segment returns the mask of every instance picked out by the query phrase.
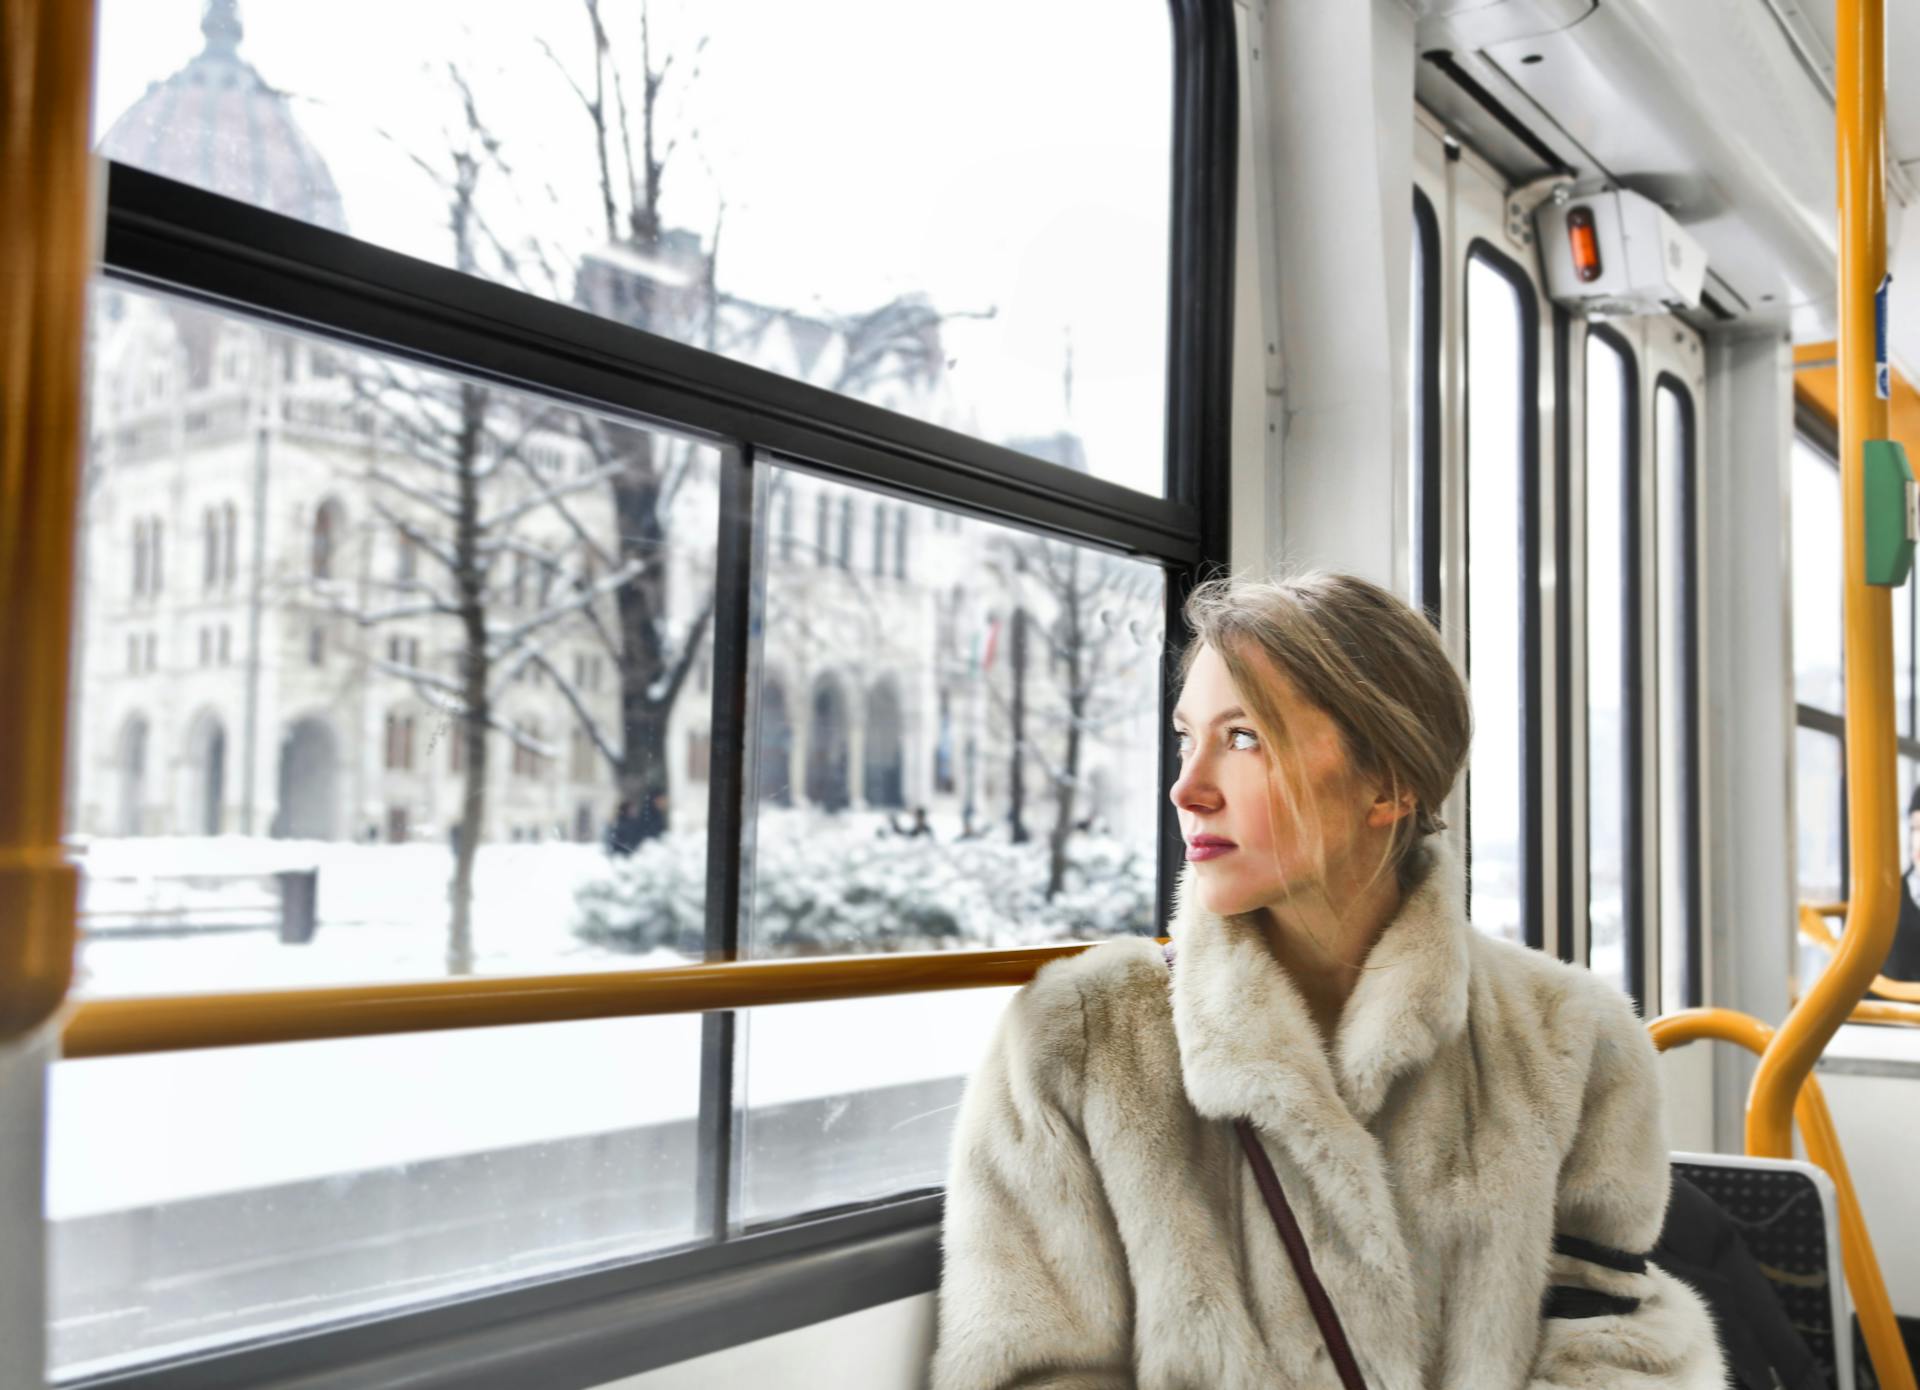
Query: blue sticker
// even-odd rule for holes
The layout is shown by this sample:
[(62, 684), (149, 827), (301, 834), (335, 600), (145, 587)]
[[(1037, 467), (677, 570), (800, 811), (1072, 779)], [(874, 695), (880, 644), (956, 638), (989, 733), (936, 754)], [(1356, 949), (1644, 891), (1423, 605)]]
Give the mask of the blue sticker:
[(1888, 302), (1891, 274), (1884, 274), (1875, 294), (1875, 339), (1876, 393), (1879, 399), (1885, 400), (1890, 399), (1890, 379), (1887, 344), (1888, 328)]

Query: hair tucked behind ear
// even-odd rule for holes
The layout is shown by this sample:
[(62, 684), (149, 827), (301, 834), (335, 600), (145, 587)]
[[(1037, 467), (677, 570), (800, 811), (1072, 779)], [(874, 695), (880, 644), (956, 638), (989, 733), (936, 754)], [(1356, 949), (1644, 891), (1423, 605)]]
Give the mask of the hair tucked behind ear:
[(1215, 579), (1197, 587), (1185, 603), (1185, 617), (1194, 637), (1180, 663), (1183, 677), (1203, 645), (1218, 651), (1256, 722), (1279, 741), (1285, 737), (1265, 672), (1251, 660), (1257, 652), (1288, 678), (1301, 695), (1327, 712), (1342, 731), (1357, 768), (1382, 780), (1390, 796), (1412, 793), (1416, 811), (1398, 823), (1395, 857), (1401, 860), (1420, 837), (1445, 828), (1437, 813), (1465, 762), (1472, 731), (1468, 693), (1432, 626), (1411, 607), (1379, 586), (1354, 576), (1316, 572), (1279, 580)]

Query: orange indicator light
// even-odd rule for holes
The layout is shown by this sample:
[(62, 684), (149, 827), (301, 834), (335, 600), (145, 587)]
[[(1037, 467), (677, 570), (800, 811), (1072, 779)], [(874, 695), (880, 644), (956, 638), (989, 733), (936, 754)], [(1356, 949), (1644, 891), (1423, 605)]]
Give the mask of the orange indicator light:
[(1567, 230), (1576, 274), (1582, 282), (1592, 282), (1601, 277), (1602, 268), (1594, 219), (1590, 207), (1582, 206), (1570, 210), (1567, 216)]

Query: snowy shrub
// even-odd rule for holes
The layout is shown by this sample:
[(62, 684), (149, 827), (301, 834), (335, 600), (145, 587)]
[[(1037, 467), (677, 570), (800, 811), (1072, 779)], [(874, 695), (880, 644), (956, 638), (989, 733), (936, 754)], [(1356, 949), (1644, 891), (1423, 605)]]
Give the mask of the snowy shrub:
[[(748, 931), (752, 950), (765, 955), (805, 955), (1026, 945), (1152, 932), (1157, 870), (1150, 850), (1085, 833), (1069, 842), (1067, 882), (1050, 902), (1045, 895), (1049, 854), (1044, 838), (1014, 846), (1003, 838), (954, 841), (893, 835), (881, 816), (834, 816), (762, 811), (758, 827)], [(633, 953), (664, 947), (698, 957), (704, 942), (705, 845), (700, 835), (676, 834), (645, 844), (629, 857), (608, 859), (605, 870), (576, 889), (576, 932), (595, 944)]]

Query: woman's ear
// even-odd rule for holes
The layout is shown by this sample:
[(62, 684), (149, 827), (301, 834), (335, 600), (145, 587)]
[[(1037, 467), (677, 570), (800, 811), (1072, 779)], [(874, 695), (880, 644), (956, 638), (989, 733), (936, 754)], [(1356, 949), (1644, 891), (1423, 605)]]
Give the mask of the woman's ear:
[(1369, 807), (1366, 822), (1370, 828), (1387, 828), (1413, 815), (1417, 809), (1417, 800), (1410, 788), (1396, 792), (1391, 788), (1384, 788)]

